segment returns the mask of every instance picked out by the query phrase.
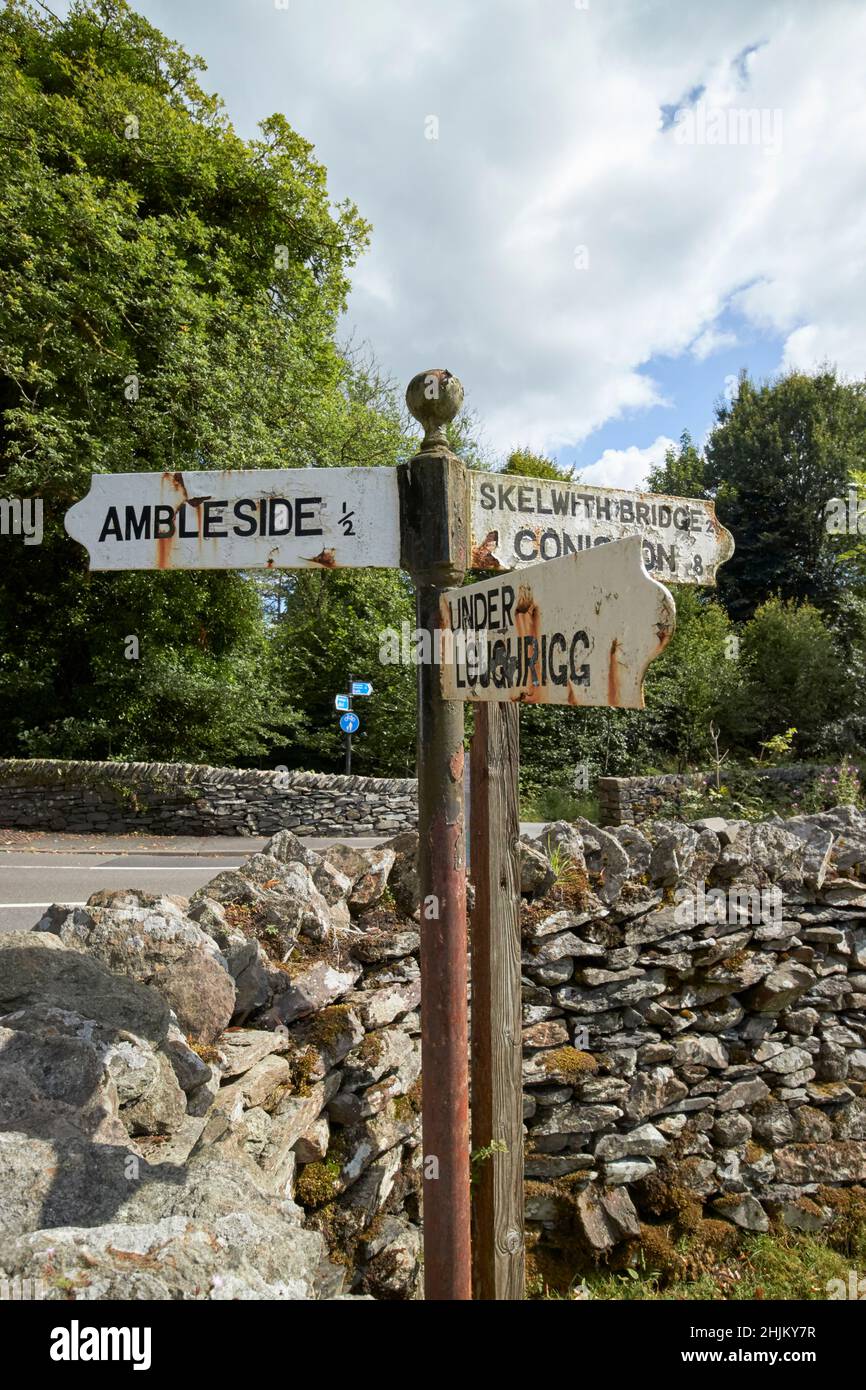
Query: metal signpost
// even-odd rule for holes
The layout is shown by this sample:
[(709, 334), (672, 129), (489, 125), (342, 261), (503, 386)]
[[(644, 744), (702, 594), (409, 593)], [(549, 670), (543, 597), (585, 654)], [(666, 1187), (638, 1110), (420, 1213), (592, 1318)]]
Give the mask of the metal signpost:
[(350, 674), (348, 682), (349, 690), (347, 694), (338, 694), (335, 698), (335, 705), (338, 711), (344, 711), (338, 725), (345, 735), (345, 775), (351, 775), (351, 736), (360, 728), (360, 721), (358, 717), (352, 710), (352, 701), (355, 697), (371, 695), (373, 688), (371, 683), (366, 681), (355, 681)]
[[(419, 881), (421, 932), (425, 1296), (430, 1300), (472, 1298), (464, 784), (464, 702), (477, 704), (472, 750), (473, 978), (473, 1146), (488, 1153), (473, 1191), (475, 1298), (520, 1298), (523, 1292), (518, 766), (518, 708), (525, 701), (640, 708), (642, 672), (668, 639), (674, 622), (673, 600), (657, 579), (712, 584), (716, 569), (732, 552), (732, 538), (715, 520), (712, 504), (469, 472), (448, 448), (445, 429), (463, 403), (462, 385), (448, 371), (432, 370), (412, 378), (406, 402), (426, 433), (419, 454), (398, 468), (221, 471), (93, 475), (90, 491), (66, 515), (66, 530), (89, 551), (91, 570), (400, 567), (413, 577), (417, 628), (447, 648), (445, 660), (419, 662), (417, 702)], [(334, 700), (348, 744), (360, 724), (351, 699), (372, 694), (372, 685), (350, 677), (348, 691)], [(494, 576), (461, 588), (469, 569), (492, 571)]]

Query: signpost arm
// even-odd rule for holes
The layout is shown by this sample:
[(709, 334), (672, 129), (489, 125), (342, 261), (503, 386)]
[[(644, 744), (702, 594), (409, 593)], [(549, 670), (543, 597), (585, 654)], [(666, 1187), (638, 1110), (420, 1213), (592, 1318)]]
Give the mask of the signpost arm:
[(519, 706), (514, 703), (487, 703), (476, 706), (471, 751), (471, 862), (475, 899), (472, 915), (472, 1148), (478, 1160), (472, 1187), (473, 1296), (481, 1300), (523, 1300), (525, 1259), (524, 1246), (521, 971), (518, 770), (519, 744)]
[(443, 588), (460, 583), (466, 570), (468, 546), (466, 471), (462, 464), (448, 449), (443, 427), (458, 411), (463, 395), (459, 382), (447, 372), (433, 371), (415, 377), (407, 390), (408, 407), (426, 429), (421, 452), (399, 469), (403, 563), (415, 583), (417, 629), (430, 637), (431, 650), (420, 652), (418, 666), (418, 875), (421, 910), (421, 975), (424, 1273), (427, 1300), (468, 1300), (471, 1296), (466, 894), (463, 784), (464, 766), (464, 710), (461, 702), (442, 700), (435, 644), (442, 629), (440, 598)]

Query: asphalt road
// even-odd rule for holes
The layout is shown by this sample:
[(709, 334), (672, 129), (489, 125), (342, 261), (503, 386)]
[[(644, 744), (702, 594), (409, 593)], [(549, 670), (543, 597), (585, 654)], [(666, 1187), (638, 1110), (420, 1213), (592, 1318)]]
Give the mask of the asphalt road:
[[(131, 839), (106, 837), (44, 836), (23, 842), (20, 834), (13, 833), (13, 841), (0, 845), (0, 931), (30, 930), (51, 903), (83, 905), (94, 892), (105, 889), (137, 888), (156, 893), (189, 896), (225, 868), (236, 867), (265, 843), (264, 838), (223, 839), (187, 838), (136, 841)], [(381, 842), (375, 839), (351, 840), (344, 836), (330, 840), (312, 839), (304, 840), (312, 849), (338, 842), (371, 845)], [(538, 833), (540, 826), (523, 825), (524, 833)]]

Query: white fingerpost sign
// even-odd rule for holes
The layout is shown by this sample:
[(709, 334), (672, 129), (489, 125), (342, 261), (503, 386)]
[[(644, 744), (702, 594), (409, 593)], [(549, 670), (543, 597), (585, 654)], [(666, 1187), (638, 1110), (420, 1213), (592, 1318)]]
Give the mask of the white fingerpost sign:
[(642, 539), (646, 570), (664, 582), (714, 585), (718, 566), (729, 559), (734, 549), (733, 537), (718, 521), (711, 501), (576, 485), (552, 480), (473, 472), (470, 481), (471, 499), (472, 569), (508, 570), (590, 551), (611, 541), (637, 535)]
[(442, 628), (451, 637), (442, 667), (442, 692), (445, 699), (638, 708), (643, 708), (643, 678), (649, 663), (663, 651), (675, 628), (675, 608), (672, 595), (644, 568), (641, 537), (630, 537), (566, 559), (535, 565), (516, 573), (445, 591), (441, 601)]
[(204, 471), (93, 475), (89, 494), (66, 513), (66, 531), (89, 550), (91, 570), (310, 568), (330, 569), (348, 567), (396, 568), (400, 563), (400, 536), (397, 476), (393, 468), (298, 469)]

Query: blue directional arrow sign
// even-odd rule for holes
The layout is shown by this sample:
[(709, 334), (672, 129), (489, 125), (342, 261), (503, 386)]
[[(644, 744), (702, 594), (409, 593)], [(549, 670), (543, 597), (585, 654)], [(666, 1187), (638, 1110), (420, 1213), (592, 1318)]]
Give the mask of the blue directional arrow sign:
[(350, 697), (345, 694), (338, 694), (335, 698), (335, 705), (337, 710), (346, 711), (350, 709)]
[(352, 712), (347, 712), (342, 715), (339, 722), (341, 730), (345, 733), (350, 734), (354, 733), (358, 730), (360, 723), (358, 716)]
[(351, 687), (351, 692), (352, 696), (370, 696), (373, 692), (373, 688), (371, 683), (366, 681), (353, 681)]

